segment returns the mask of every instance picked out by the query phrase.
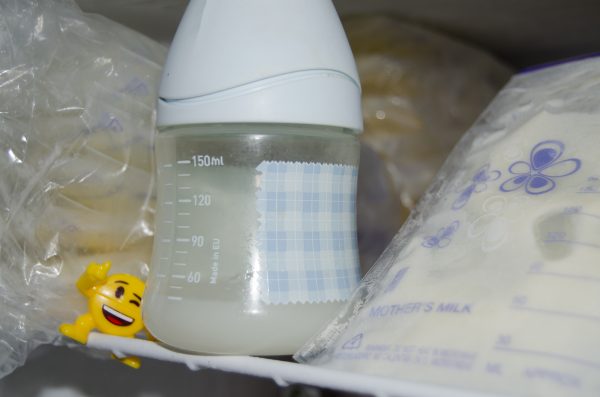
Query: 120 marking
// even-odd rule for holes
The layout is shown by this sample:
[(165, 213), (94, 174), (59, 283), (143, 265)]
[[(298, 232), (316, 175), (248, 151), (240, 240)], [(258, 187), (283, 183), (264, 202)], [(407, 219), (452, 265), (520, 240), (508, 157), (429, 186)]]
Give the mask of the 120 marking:
[(212, 203), (212, 198), (210, 194), (196, 194), (194, 195), (193, 196), (193, 202), (195, 207), (207, 207), (211, 205)]

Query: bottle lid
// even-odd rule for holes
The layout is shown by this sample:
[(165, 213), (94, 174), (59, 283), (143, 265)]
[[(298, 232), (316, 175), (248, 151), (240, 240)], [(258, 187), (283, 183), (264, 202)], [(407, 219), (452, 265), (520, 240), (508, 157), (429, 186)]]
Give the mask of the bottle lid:
[(357, 132), (363, 130), (358, 72), (345, 33), (332, 3), (327, 0), (191, 0), (177, 31), (164, 68), (159, 94), (157, 122), (159, 127), (187, 124), (242, 123), (272, 123), (321, 125), (347, 128)]

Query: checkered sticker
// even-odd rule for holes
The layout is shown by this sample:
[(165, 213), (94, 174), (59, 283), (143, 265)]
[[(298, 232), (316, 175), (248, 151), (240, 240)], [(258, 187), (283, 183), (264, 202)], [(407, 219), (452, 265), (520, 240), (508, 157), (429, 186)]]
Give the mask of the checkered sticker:
[(356, 238), (355, 193), (357, 178), (357, 168), (352, 166), (310, 163), (264, 161), (256, 168), (259, 172), (257, 198), (257, 205), (260, 223), (257, 239), (263, 268), (260, 272), (261, 286), (261, 299), (268, 304), (307, 303), (339, 301), (346, 300), (359, 281), (359, 267)]

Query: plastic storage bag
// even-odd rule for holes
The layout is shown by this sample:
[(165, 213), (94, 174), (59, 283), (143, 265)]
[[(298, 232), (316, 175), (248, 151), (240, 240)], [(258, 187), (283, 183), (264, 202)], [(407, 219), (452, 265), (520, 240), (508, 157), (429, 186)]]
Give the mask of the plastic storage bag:
[(597, 396), (600, 392), (600, 238), (600, 82), (600, 57), (516, 75), (459, 143), (415, 211), (365, 279), (345, 310), (315, 339), (307, 344), (295, 357), (300, 361), (340, 369), (474, 390), (515, 395), (560, 396)]
[(358, 216), (359, 250), (363, 269), (368, 269), (385, 248), (429, 185), (453, 146), (511, 76), (512, 70), (487, 53), (441, 34), (388, 17), (380, 16), (356, 16), (343, 21), (356, 60), (363, 91), (362, 101), (365, 131), (360, 135), (362, 146), (358, 196)]
[(85, 299), (77, 292), (74, 283), (90, 261), (113, 261), (113, 270), (141, 275), (146, 272), (151, 252), (154, 205), (152, 152), (154, 129), (154, 107), (159, 76), (166, 49), (141, 35), (99, 16), (83, 14), (71, 0), (3, 0), (0, 6), (0, 306), (0, 377), (24, 362), (29, 351), (39, 344), (56, 340), (58, 323), (72, 320), (85, 309)]

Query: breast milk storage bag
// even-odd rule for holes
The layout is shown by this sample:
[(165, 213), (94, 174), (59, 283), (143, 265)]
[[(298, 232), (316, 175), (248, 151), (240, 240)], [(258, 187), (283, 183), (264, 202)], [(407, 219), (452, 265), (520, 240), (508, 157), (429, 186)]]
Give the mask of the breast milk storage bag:
[(296, 356), (298, 360), (322, 366), (401, 379), (509, 395), (554, 396), (599, 396), (600, 388), (600, 57), (525, 72), (515, 76), (460, 142), (415, 211), (361, 285), (342, 313), (316, 338), (307, 344)]

